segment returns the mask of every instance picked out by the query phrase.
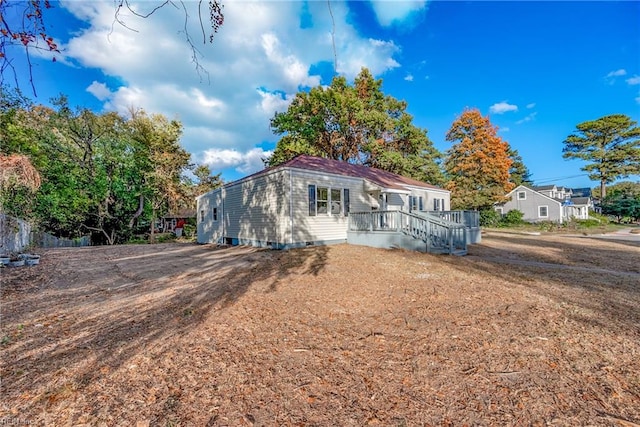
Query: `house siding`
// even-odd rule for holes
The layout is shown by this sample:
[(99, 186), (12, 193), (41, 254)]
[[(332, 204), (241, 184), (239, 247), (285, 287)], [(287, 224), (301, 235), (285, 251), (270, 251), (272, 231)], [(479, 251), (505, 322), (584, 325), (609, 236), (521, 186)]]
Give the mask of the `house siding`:
[[(518, 210), (524, 213), (523, 220), (530, 222), (550, 221), (561, 222), (563, 217), (563, 208), (560, 202), (554, 200), (530, 189), (525, 187), (518, 187), (509, 194), (510, 200), (499, 206), (503, 208), (503, 215), (512, 210)], [(539, 206), (548, 206), (548, 217), (539, 217)], [(526, 192), (526, 199), (520, 201), (517, 197), (517, 192)]]
[(224, 237), (231, 239), (233, 243), (256, 244), (262, 246), (284, 243), (290, 235), (290, 227), (289, 178), (289, 170), (279, 170), (271, 173), (248, 179), (226, 187), (226, 192), (224, 202)]
[[(197, 198), (197, 239), (198, 243), (220, 243), (223, 236), (223, 198), (225, 189), (221, 188), (205, 194)], [(218, 218), (217, 222), (213, 220), (213, 209), (217, 208)]]
[[(371, 200), (364, 190), (363, 179), (329, 175), (322, 173), (315, 173), (311, 171), (291, 170), (293, 186), (292, 194), (293, 220), (293, 243), (308, 242), (320, 243), (346, 241), (347, 235), (348, 217), (343, 214), (336, 215), (326, 214), (309, 215), (309, 206), (308, 185), (338, 189), (349, 189), (350, 212), (371, 210)], [(344, 213), (344, 200), (342, 200), (343, 206)]]

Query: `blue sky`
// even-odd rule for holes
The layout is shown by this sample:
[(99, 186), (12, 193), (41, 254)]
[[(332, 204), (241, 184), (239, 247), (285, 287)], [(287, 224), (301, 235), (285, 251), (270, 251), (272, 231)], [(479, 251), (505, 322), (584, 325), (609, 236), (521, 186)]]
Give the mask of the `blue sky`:
[[(189, 32), (195, 39), (206, 74), (196, 72), (182, 32), (184, 16), (174, 7), (165, 7), (145, 21), (125, 12), (121, 16), (133, 31), (113, 23), (113, 1), (60, 1), (46, 16), (52, 34), (63, 49), (53, 64), (49, 55), (34, 53), (33, 75), (39, 102), (47, 104), (50, 97), (64, 92), (72, 105), (124, 112), (131, 107), (180, 119), (186, 127), (182, 143), (196, 162), (210, 164), (214, 172), (222, 172), (224, 180), (233, 180), (261, 168), (261, 161), (275, 146), (277, 139), (269, 130), (269, 120), (276, 111), (283, 111), (297, 91), (331, 82), (337, 57), (337, 71), (351, 80), (364, 65), (383, 81), (383, 92), (406, 101), (416, 125), (425, 128), (437, 148), (443, 152), (451, 146), (444, 137), (452, 122), (467, 107), (476, 107), (500, 128), (499, 134), (519, 151), (537, 184), (556, 183), (573, 187), (595, 186), (580, 169), (582, 162), (562, 159), (562, 143), (578, 123), (621, 112), (640, 122), (640, 1), (603, 2), (411, 1), (354, 2), (322, 1), (224, 1), (226, 21), (212, 45), (202, 44), (195, 1), (184, 2), (190, 14)], [(23, 89), (27, 89), (25, 61), (16, 50), (16, 68), (21, 75)], [(156, 1), (131, 2), (141, 12), (152, 10)]]

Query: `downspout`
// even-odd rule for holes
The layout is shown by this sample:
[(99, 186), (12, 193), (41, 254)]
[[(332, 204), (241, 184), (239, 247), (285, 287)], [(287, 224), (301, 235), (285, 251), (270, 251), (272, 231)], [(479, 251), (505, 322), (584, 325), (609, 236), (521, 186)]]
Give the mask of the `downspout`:
[(289, 170), (289, 183), (290, 187), (289, 190), (290, 224), (290, 243), (293, 247), (294, 220), (293, 211), (293, 195), (292, 176), (292, 172), (293, 171)]
[(226, 233), (225, 234), (226, 220), (226, 213), (224, 205), (225, 204), (226, 192), (224, 187), (222, 187), (220, 193), (221, 193), (222, 209), (221, 215), (222, 223), (222, 236), (220, 237), (224, 240), (220, 243), (224, 244), (225, 243), (225, 239)]

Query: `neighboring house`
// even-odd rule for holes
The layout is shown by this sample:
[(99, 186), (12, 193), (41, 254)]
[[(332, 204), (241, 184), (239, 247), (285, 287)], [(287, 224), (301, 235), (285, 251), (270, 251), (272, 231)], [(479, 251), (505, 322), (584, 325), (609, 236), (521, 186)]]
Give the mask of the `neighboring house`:
[(495, 209), (503, 215), (512, 210), (518, 210), (524, 213), (523, 220), (530, 222), (538, 222), (542, 221), (563, 222), (570, 220), (571, 218), (582, 219), (589, 219), (589, 209), (593, 209), (593, 203), (590, 197), (573, 197), (573, 193), (571, 189), (554, 185), (531, 187), (520, 185), (507, 194), (508, 201), (495, 205)]
[(301, 155), (276, 167), (269, 168), (197, 197), (197, 234), (199, 243), (245, 244), (282, 249), (309, 245), (339, 243), (346, 242), (350, 212), (395, 211), (444, 211), (450, 209), (450, 191), (413, 179), (370, 167), (305, 155)]

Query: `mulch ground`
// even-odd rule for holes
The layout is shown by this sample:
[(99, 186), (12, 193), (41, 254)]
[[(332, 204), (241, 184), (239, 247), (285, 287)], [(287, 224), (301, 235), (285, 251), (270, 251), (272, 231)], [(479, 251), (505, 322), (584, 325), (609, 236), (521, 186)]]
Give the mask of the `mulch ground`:
[(463, 258), (345, 245), (280, 251), (170, 244), (44, 250), (38, 266), (1, 269), (1, 356), (0, 425), (111, 426), (326, 426), (592, 425), (633, 426), (640, 424), (640, 247), (637, 243), (562, 236), (531, 236), (490, 233)]

